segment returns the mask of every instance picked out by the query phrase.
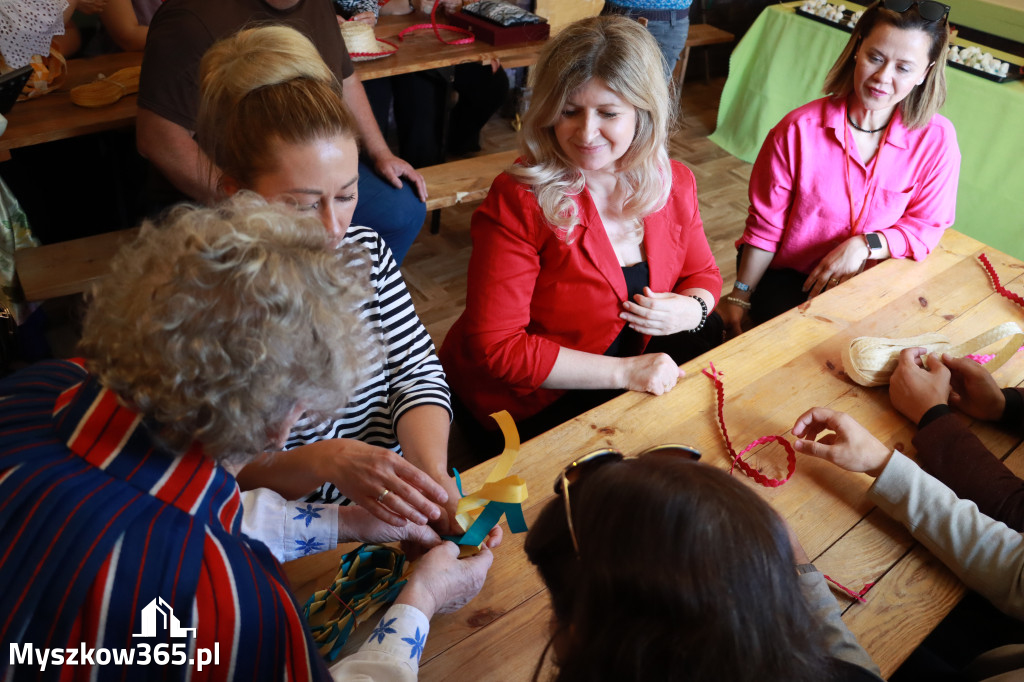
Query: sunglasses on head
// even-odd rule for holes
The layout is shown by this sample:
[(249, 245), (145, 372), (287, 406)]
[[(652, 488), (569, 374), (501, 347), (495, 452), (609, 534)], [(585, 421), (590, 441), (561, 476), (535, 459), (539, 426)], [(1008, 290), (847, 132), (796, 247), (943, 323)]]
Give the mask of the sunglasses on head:
[(916, 5), (921, 18), (927, 21), (939, 21), (945, 19), (948, 15), (951, 7), (935, 0), (882, 0), (882, 6), (887, 9), (902, 14), (912, 7)]
[[(563, 498), (568, 527), (575, 552), (579, 555), (579, 546), (574, 527), (570, 503), (569, 487), (596, 469), (606, 464), (625, 460), (625, 455), (616, 449), (601, 449), (585, 455), (575, 460), (565, 467), (556, 479), (554, 485), (554, 492)], [(678, 455), (686, 457), (693, 461), (698, 461), (702, 456), (700, 451), (689, 446), (676, 444), (666, 444), (650, 448), (640, 453), (639, 457), (651, 454), (661, 454)]]

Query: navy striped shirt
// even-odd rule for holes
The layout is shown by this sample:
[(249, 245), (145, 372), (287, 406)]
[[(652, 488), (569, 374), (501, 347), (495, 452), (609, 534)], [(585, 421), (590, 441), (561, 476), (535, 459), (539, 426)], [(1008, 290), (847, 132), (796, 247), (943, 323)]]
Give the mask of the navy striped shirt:
[[(382, 350), (383, 358), (370, 371), (369, 377), (354, 391), (352, 400), (335, 419), (318, 423), (304, 418), (291, 430), (285, 450), (326, 439), (349, 438), (402, 453), (394, 427), (404, 413), (413, 408), (424, 405), (439, 405), (451, 413), (450, 392), (431, 338), (417, 315), (404, 281), (390, 250), (376, 232), (366, 227), (350, 227), (345, 238), (345, 244), (357, 247), (370, 259), (372, 291), (360, 314), (368, 322), (374, 341)], [(342, 502), (340, 494), (334, 485), (328, 482), (306, 500), (311, 501)]]
[[(14, 679), (271, 680), (330, 679), (277, 563), (263, 544), (249, 541), (240, 534), (241, 504), (236, 480), (195, 447), (175, 458), (153, 445), (143, 420), (87, 374), (80, 361), (46, 361), (0, 381), (0, 642), (0, 679)], [(200, 649), (217, 650), (219, 663), (200, 671), (189, 665), (50, 665), (41, 673), (36, 652), (31, 664), (11, 660), (12, 644), (23, 654), (28, 649), (133, 650), (138, 657), (143, 643), (153, 652), (158, 645), (177, 646), (194, 661)], [(175, 637), (158, 617), (155, 636), (143, 637), (157, 604), (193, 633)]]

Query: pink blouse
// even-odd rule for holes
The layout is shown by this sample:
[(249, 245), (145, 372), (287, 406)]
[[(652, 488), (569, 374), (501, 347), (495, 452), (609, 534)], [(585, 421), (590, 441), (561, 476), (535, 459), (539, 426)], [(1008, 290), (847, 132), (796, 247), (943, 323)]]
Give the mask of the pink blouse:
[[(738, 241), (774, 253), (772, 268), (791, 268), (808, 274), (829, 252), (850, 236), (850, 205), (846, 187), (845, 108), (843, 100), (827, 97), (807, 104), (789, 113), (768, 135), (753, 166), (749, 187), (750, 208), (744, 233)], [(953, 224), (961, 156), (952, 122), (937, 113), (923, 129), (907, 130), (897, 109), (886, 139), (876, 155), (874, 202), (865, 209), (858, 232), (881, 232), (887, 240), (892, 257), (923, 260), (937, 244), (945, 228)], [(860, 215), (870, 171), (861, 161), (855, 145), (851, 145), (849, 170), (855, 213)]]

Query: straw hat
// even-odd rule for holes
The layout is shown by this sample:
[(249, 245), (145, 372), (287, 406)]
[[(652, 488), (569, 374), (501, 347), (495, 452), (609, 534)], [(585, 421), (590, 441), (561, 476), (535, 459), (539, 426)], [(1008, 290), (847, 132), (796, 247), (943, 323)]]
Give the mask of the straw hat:
[(372, 28), (367, 23), (360, 21), (347, 21), (342, 24), (340, 28), (343, 39), (352, 61), (365, 61), (382, 58), (397, 52), (397, 46), (387, 41), (377, 39)]

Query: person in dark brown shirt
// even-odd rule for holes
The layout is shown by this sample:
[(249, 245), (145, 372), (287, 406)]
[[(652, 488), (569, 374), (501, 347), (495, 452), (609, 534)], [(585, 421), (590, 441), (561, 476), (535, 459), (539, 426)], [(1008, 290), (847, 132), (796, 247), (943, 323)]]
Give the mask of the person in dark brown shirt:
[(359, 202), (353, 223), (372, 228), (384, 238), (399, 265), (425, 219), (426, 182), (412, 166), (392, 153), (382, 136), (341, 37), (331, 3), (324, 0), (167, 0), (153, 17), (147, 39), (139, 87), (137, 129), (137, 148), (178, 191), (151, 198), (153, 204), (189, 198), (208, 203), (220, 198), (216, 180), (220, 175), (192, 138), (199, 106), (199, 63), (206, 50), (216, 41), (231, 35), (246, 26), (269, 23), (289, 26), (308, 36), (342, 85), (344, 100), (356, 120), (364, 164), (360, 162)]
[(953, 490), (958, 497), (972, 500), (983, 513), (1018, 531), (1024, 531), (1024, 481), (1013, 474), (969, 429), (967, 423), (954, 414), (951, 408), (957, 408), (969, 417), (996, 423), (1024, 434), (1024, 389), (1016, 387), (1000, 389), (994, 378), (982, 365), (967, 357), (955, 358), (948, 355), (927, 354), (923, 348), (910, 348), (903, 351), (890, 382), (890, 397), (895, 408), (918, 425), (918, 432), (913, 439), (919, 465)]

